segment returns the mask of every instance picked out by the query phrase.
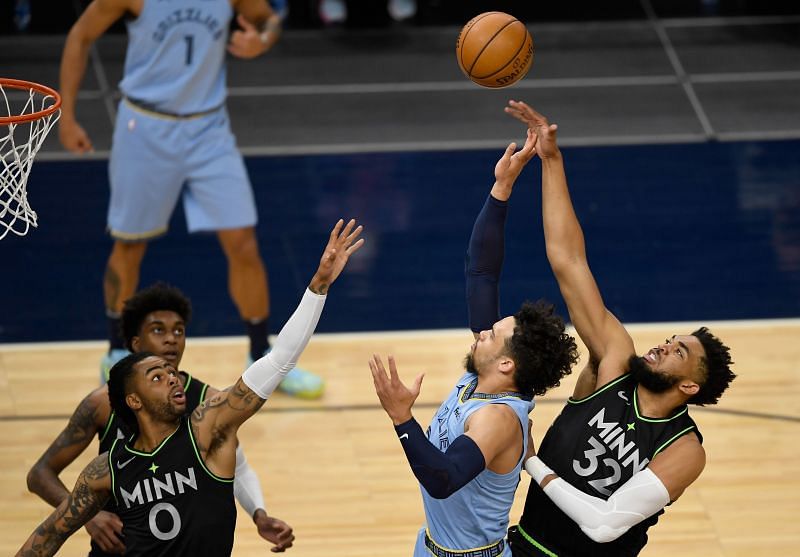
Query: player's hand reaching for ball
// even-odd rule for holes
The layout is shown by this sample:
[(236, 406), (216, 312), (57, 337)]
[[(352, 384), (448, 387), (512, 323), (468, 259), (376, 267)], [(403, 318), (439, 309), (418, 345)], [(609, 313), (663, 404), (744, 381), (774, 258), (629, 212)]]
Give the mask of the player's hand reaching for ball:
[(491, 191), (492, 196), (499, 200), (504, 201), (510, 197), (513, 186), (520, 173), (528, 162), (532, 159), (536, 152), (537, 135), (532, 130), (528, 128), (526, 141), (522, 149), (516, 152), (516, 144), (512, 143), (508, 146), (505, 152), (495, 167), (495, 183)]
[(330, 233), (329, 240), (322, 255), (318, 269), (309, 285), (310, 290), (318, 294), (326, 294), (330, 286), (338, 277), (344, 268), (350, 256), (364, 244), (364, 239), (357, 239), (364, 227), (360, 225), (356, 227), (356, 219), (351, 219), (345, 227), (344, 222), (341, 218)]
[(558, 156), (560, 153), (557, 143), (556, 136), (557, 128), (557, 124), (550, 124), (546, 117), (536, 111), (524, 102), (511, 100), (504, 110), (508, 114), (526, 124), (528, 128), (533, 130), (537, 137), (537, 144), (536, 149), (537, 153), (541, 159), (545, 159)]

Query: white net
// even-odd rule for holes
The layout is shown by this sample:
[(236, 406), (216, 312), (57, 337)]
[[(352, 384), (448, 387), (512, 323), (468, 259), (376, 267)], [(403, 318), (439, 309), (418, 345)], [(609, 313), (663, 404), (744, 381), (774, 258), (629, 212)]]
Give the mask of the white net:
[[(34, 158), (42, 145), (47, 135), (60, 116), (60, 109), (47, 114), (45, 113), (57, 103), (58, 99), (52, 95), (31, 87), (27, 89), (0, 83), (0, 92), (2, 96), (0, 110), (0, 119), (6, 121), (0, 124), (0, 241), (10, 232), (23, 237), (30, 228), (37, 226), (37, 216), (27, 200), (27, 183)], [(6, 117), (31, 117), (30, 121), (8, 122)], [(38, 113), (43, 113), (39, 118)]]

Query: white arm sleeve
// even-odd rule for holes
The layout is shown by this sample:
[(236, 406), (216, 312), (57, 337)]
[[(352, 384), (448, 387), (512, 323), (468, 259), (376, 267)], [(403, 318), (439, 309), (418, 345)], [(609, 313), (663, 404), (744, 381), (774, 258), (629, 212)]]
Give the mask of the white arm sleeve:
[[(603, 543), (615, 540), (641, 521), (651, 516), (666, 506), (670, 501), (669, 493), (661, 481), (649, 468), (645, 469), (635, 474), (606, 500), (586, 494), (559, 477), (549, 482), (544, 489), (545, 494), (566, 514), (577, 524), (586, 535), (596, 542)], [(539, 457), (532, 457), (526, 464), (526, 471), (533, 467), (539, 474), (543, 472), (554, 473), (542, 463), (540, 467), (531, 462), (534, 458), (540, 463)]]
[(243, 373), (242, 378), (245, 384), (261, 398), (266, 400), (280, 383), (288, 372), (295, 367), (296, 363), (306, 346), (317, 325), (326, 299), (326, 295), (318, 295), (306, 289), (302, 299), (296, 310), (281, 330), (272, 348), (268, 354), (256, 361)]
[(265, 508), (260, 482), (255, 472), (249, 465), (242, 450), (241, 445), (238, 445), (236, 451), (236, 462), (234, 486), (234, 493), (235, 497), (242, 507), (248, 514), (251, 519), (256, 510)]

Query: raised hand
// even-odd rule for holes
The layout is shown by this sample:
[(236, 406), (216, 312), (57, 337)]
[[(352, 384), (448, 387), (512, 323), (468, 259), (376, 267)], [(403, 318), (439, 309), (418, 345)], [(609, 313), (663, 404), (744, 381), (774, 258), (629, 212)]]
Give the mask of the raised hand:
[(550, 124), (546, 117), (536, 111), (524, 102), (518, 101), (510, 100), (508, 106), (503, 110), (508, 114), (526, 124), (528, 128), (533, 130), (537, 137), (536, 151), (540, 158), (544, 159), (557, 156), (560, 153), (557, 145), (556, 138), (557, 124)]
[(340, 219), (330, 234), (329, 240), (322, 255), (318, 269), (309, 286), (310, 290), (318, 294), (326, 294), (330, 286), (342, 272), (350, 256), (363, 245), (364, 239), (357, 239), (363, 230), (363, 226), (356, 227), (356, 222), (353, 218), (344, 227), (344, 221)]
[(419, 374), (410, 388), (403, 384), (399, 377), (393, 355), (388, 357), (389, 369), (388, 377), (379, 355), (373, 355), (373, 358), (369, 361), (369, 365), (377, 394), (382, 406), (392, 420), (395, 426), (401, 424), (412, 418), (411, 408), (419, 395), (424, 374)]
[(521, 150), (516, 151), (516, 143), (511, 143), (495, 166), (495, 183), (492, 190), (492, 195), (496, 198), (502, 200), (507, 200), (510, 196), (514, 184), (519, 175), (527, 163), (532, 159), (536, 152), (537, 137), (533, 130), (528, 129), (525, 144)]

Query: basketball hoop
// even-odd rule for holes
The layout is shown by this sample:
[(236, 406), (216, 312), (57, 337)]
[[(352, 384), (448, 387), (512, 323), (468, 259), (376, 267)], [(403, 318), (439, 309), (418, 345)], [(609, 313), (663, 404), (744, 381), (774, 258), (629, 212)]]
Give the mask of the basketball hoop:
[(2, 96), (0, 110), (0, 241), (10, 232), (23, 237), (31, 227), (37, 227), (37, 216), (28, 203), (26, 186), (33, 160), (43, 143), (47, 135), (60, 116), (61, 97), (56, 91), (48, 87), (28, 81), (0, 78), (0, 92)]

